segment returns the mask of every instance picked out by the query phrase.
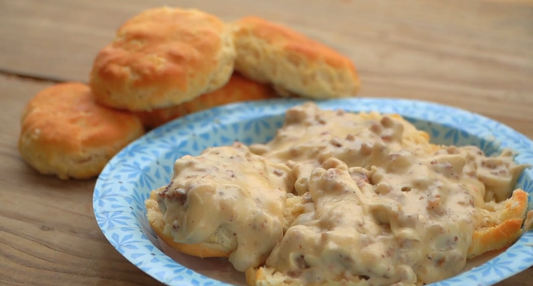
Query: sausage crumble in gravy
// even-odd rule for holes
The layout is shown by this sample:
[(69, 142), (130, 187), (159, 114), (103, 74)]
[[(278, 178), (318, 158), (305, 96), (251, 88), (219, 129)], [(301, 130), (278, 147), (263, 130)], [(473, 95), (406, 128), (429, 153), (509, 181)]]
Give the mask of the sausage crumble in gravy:
[[(527, 209), (527, 194), (521, 190), (514, 190), (514, 185), (525, 166), (514, 164), (512, 151), (505, 151), (497, 157), (488, 157), (477, 147), (438, 146), (430, 143), (428, 135), (397, 115), (320, 110), (313, 102), (288, 109), (284, 125), (270, 142), (246, 147), (239, 143), (229, 146), (209, 148), (197, 157), (187, 156), (177, 160), (173, 180), (167, 187), (159, 189), (158, 201), (168, 232), (178, 243), (198, 243), (220, 229), (229, 229), (236, 238), (229, 261), (240, 271), (245, 271), (249, 285), (321, 285), (334, 282), (346, 285), (421, 285), (454, 276), (462, 270), (467, 260), (485, 252), (507, 246), (521, 235), (520, 225)], [(300, 211), (291, 221), (284, 213), (288, 198), (302, 196)]]

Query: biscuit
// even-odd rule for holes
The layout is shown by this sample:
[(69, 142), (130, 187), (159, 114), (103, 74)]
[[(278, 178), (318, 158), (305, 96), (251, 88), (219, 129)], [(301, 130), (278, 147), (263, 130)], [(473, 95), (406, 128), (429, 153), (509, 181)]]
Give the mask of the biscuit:
[(294, 94), (309, 98), (320, 99), (338, 98), (354, 96), (360, 87), (359, 79), (354, 64), (347, 58), (330, 48), (299, 33), (286, 27), (273, 23), (257, 17), (244, 17), (233, 24), (233, 34), (237, 56), (234, 68), (248, 78), (264, 83), (271, 83), (281, 95), (287, 95)]
[[(165, 223), (163, 220), (163, 215), (159, 207), (157, 200), (157, 194), (159, 190), (154, 190), (150, 193), (150, 197), (145, 201), (145, 205), (147, 212), (147, 218), (151, 227), (155, 232), (158, 238), (167, 244), (171, 248), (176, 251), (201, 258), (214, 257), (228, 257), (236, 247), (237, 241), (235, 236), (225, 228), (220, 228), (205, 241), (200, 243), (188, 244), (175, 242), (173, 238), (170, 234), (165, 232)], [(292, 196), (287, 198), (287, 203), (284, 215), (286, 222), (284, 229), (286, 230), (291, 223), (301, 214), (304, 212), (304, 205), (305, 199), (300, 196)]]
[(216, 17), (194, 9), (188, 10), (163, 7), (144, 11), (132, 18), (119, 28), (114, 41), (100, 51), (95, 58), (90, 76), (90, 84), (98, 102), (109, 107), (136, 111), (173, 106), (192, 99), (202, 94), (213, 91), (225, 85), (233, 72), (235, 53), (230, 27)]
[[(528, 194), (521, 189), (517, 189), (513, 193), (512, 197), (505, 201), (498, 203), (494, 203), (486, 209), (485, 217), (487, 219), (482, 227), (475, 230), (472, 237), (472, 241), (468, 250), (468, 260), (489, 251), (498, 250), (509, 246), (518, 239), (522, 232), (521, 227), (525, 213), (527, 209)], [(247, 283), (251, 286), (278, 286), (301, 285), (301, 281), (291, 278), (298, 278), (298, 276), (291, 276), (278, 271), (274, 268), (265, 266), (265, 267), (247, 269), (246, 274)], [(350, 280), (345, 277), (339, 277), (339, 280), (326, 280), (316, 285), (368, 285), (367, 280), (363, 279), (358, 279), (362, 276), (352, 276)], [(304, 275), (299, 273), (301, 278)], [(419, 283), (423, 282), (419, 280)]]
[(225, 231), (219, 230), (208, 238), (205, 242), (193, 244), (186, 244), (175, 242), (170, 234), (166, 234), (164, 230), (165, 226), (163, 219), (163, 215), (159, 207), (157, 200), (157, 195), (158, 191), (155, 190), (150, 193), (149, 199), (145, 201), (145, 205), (147, 212), (147, 218), (150, 225), (158, 237), (160, 239), (173, 249), (186, 254), (202, 258), (211, 257), (228, 257), (232, 250), (235, 248), (234, 244), (235, 242), (230, 240), (235, 238), (231, 235), (229, 239), (229, 237), (223, 233)]
[(204, 94), (190, 101), (168, 108), (155, 109), (151, 111), (143, 111), (134, 113), (141, 119), (145, 127), (154, 128), (166, 123), (176, 118), (181, 117), (196, 112), (227, 104), (246, 101), (267, 99), (276, 97), (274, 92), (267, 86), (247, 79), (235, 73), (234, 73), (227, 84), (218, 90)]
[(66, 179), (70, 178), (81, 179), (93, 177), (99, 174), (108, 161), (120, 150), (133, 140), (143, 135), (144, 129), (139, 119), (133, 115), (122, 111), (106, 108), (95, 103), (93, 95), (87, 85), (80, 83), (65, 83), (46, 88), (30, 100), (25, 109), (21, 121), (21, 130), (18, 145), (21, 158), (42, 174), (55, 175), (61, 179)]
[[(504, 248), (510, 245), (517, 240), (522, 233), (521, 227), (524, 215), (527, 209), (528, 194), (521, 189), (517, 189), (509, 199), (500, 203), (496, 203), (491, 207), (491, 211), (487, 211), (488, 225), (479, 228), (474, 231), (471, 244), (468, 250), (468, 259), (470, 259), (487, 252)], [(251, 268), (246, 271), (246, 277), (248, 285), (274, 286), (275, 285), (296, 285), (295, 281), (289, 279), (281, 273), (277, 272), (272, 268), (262, 267), (257, 269)], [(364, 283), (358, 284), (358, 281), (330, 281), (323, 283), (328, 285), (367, 285)]]
[(522, 225), (528, 206), (528, 194), (520, 189), (513, 191), (512, 197), (502, 202), (491, 205), (492, 211), (485, 211), (485, 225), (475, 230), (473, 234), (472, 241), (468, 250), (468, 258), (470, 259), (489, 251), (501, 249), (510, 245), (519, 238), (522, 233)]

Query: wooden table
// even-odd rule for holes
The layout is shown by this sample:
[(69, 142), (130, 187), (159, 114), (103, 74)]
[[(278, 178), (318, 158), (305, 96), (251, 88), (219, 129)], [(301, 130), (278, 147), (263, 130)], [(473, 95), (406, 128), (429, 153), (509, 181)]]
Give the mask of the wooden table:
[[(19, 156), (16, 147), (19, 131), (20, 113), (26, 103), (36, 92), (59, 81), (86, 81), (94, 57), (98, 50), (111, 40), (115, 29), (128, 18), (147, 8), (168, 4), (199, 8), (229, 20), (253, 14), (284, 23), (334, 47), (354, 60), (362, 78), (361, 96), (423, 99), (464, 108), (498, 120), (533, 138), (533, 1), (505, 0), (427, 0), (381, 0), (377, 1), (333, 0), (220, 1), (104, 0), (0, 0), (0, 195), (0, 285), (161, 285), (125, 260), (106, 240), (97, 226), (92, 211), (92, 192), (95, 180), (65, 182), (40, 175), (26, 165)], [(497, 285), (502, 286), (533, 285), (533, 269), (529, 269)]]

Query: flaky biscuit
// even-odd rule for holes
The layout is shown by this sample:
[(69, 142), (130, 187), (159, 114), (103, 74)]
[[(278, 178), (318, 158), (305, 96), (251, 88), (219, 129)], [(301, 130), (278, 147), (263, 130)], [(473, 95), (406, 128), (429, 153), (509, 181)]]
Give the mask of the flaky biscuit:
[(486, 224), (474, 231), (471, 243), (468, 250), (468, 258), (470, 259), (489, 251), (496, 250), (509, 246), (519, 238), (522, 233), (522, 225), (528, 206), (528, 194), (519, 188), (513, 192), (512, 197), (500, 203), (494, 204), (492, 211), (485, 211)]
[(230, 28), (217, 17), (194, 9), (188, 10), (164, 7), (144, 11), (129, 20), (118, 29), (114, 41), (102, 49), (95, 58), (90, 77), (90, 84), (98, 102), (106, 106), (135, 111), (148, 110), (176, 105), (217, 89), (226, 84), (233, 71), (235, 52)]
[(121, 149), (144, 133), (144, 129), (138, 118), (131, 114), (101, 106), (95, 103), (93, 95), (87, 85), (80, 83), (64, 83), (47, 88), (36, 95), (26, 106), (21, 121), (21, 131), (18, 146), (22, 158), (30, 165), (43, 174), (55, 175), (62, 179), (74, 178), (79, 179), (94, 177), (99, 174), (108, 161)]
[(234, 68), (250, 79), (265, 83), (271, 83), (283, 95), (296, 94), (305, 97), (319, 99), (338, 98), (354, 96), (358, 90), (360, 85), (358, 76), (354, 65), (350, 60), (332, 49), (297, 32), (288, 28), (257, 17), (246, 17), (235, 22), (233, 26), (233, 32), (237, 56)]
[[(191, 244), (187, 244), (175, 242), (171, 234), (165, 232), (165, 223), (163, 220), (163, 215), (159, 207), (157, 200), (158, 190), (154, 190), (150, 193), (150, 197), (145, 201), (145, 205), (147, 212), (147, 219), (151, 227), (155, 232), (159, 239), (168, 245), (172, 249), (182, 253), (202, 258), (211, 257), (228, 257), (235, 248), (237, 243), (236, 237), (226, 228), (220, 228), (205, 241), (200, 243)], [(293, 196), (287, 199), (287, 204), (284, 213), (284, 217), (286, 221), (285, 229), (301, 214), (304, 212), (304, 206), (305, 198), (298, 196)]]
[(191, 244), (186, 244), (175, 242), (171, 235), (164, 232), (165, 224), (163, 220), (163, 215), (159, 207), (157, 200), (157, 190), (153, 190), (150, 194), (149, 199), (145, 201), (145, 205), (147, 212), (147, 218), (150, 225), (158, 237), (160, 239), (173, 249), (186, 254), (203, 258), (210, 257), (228, 257), (231, 252), (234, 248), (235, 241), (233, 236), (230, 238), (219, 231), (211, 236), (207, 241), (201, 243)]
[(134, 113), (141, 119), (145, 127), (154, 128), (166, 123), (176, 118), (184, 116), (192, 113), (227, 104), (246, 101), (267, 99), (275, 97), (275, 93), (265, 85), (247, 79), (237, 74), (233, 74), (228, 83), (221, 88), (212, 92), (204, 94), (190, 101), (168, 108), (155, 109), (151, 111), (143, 111)]

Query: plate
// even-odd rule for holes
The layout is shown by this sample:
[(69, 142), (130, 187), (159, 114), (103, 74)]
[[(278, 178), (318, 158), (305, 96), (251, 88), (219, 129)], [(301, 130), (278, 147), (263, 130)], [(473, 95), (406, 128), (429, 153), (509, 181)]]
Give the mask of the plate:
[[(248, 144), (269, 141), (283, 122), (286, 109), (305, 102), (297, 99), (272, 100), (247, 102), (223, 106), (183, 117), (153, 130), (126, 147), (111, 160), (99, 176), (94, 190), (93, 205), (97, 223), (108, 240), (126, 259), (154, 278), (168, 285), (221, 285), (242, 284), (244, 275), (235, 274), (227, 263), (219, 259), (204, 260), (185, 256), (171, 258), (164, 254), (145, 217), (144, 201), (148, 198), (151, 190), (168, 183), (172, 175), (174, 161), (185, 154), (199, 155), (206, 147), (228, 145), (237, 140)], [(533, 143), (527, 137), (498, 122), (464, 110), (422, 101), (390, 99), (351, 98), (316, 102), (323, 109), (343, 109), (348, 112), (375, 111), (400, 114), (418, 128), (429, 133), (434, 143), (453, 145), (477, 145), (488, 155), (498, 152), (504, 147), (514, 149), (518, 154), (514, 160), (518, 163), (533, 163)], [(492, 285), (533, 265), (533, 231), (526, 233), (513, 245), (505, 251), (493, 256), (486, 262), (452, 278), (431, 284), (435, 286), (468, 285)], [(533, 192), (533, 170), (527, 168), (516, 185), (532, 195)], [(531, 199), (528, 208), (533, 209)]]

